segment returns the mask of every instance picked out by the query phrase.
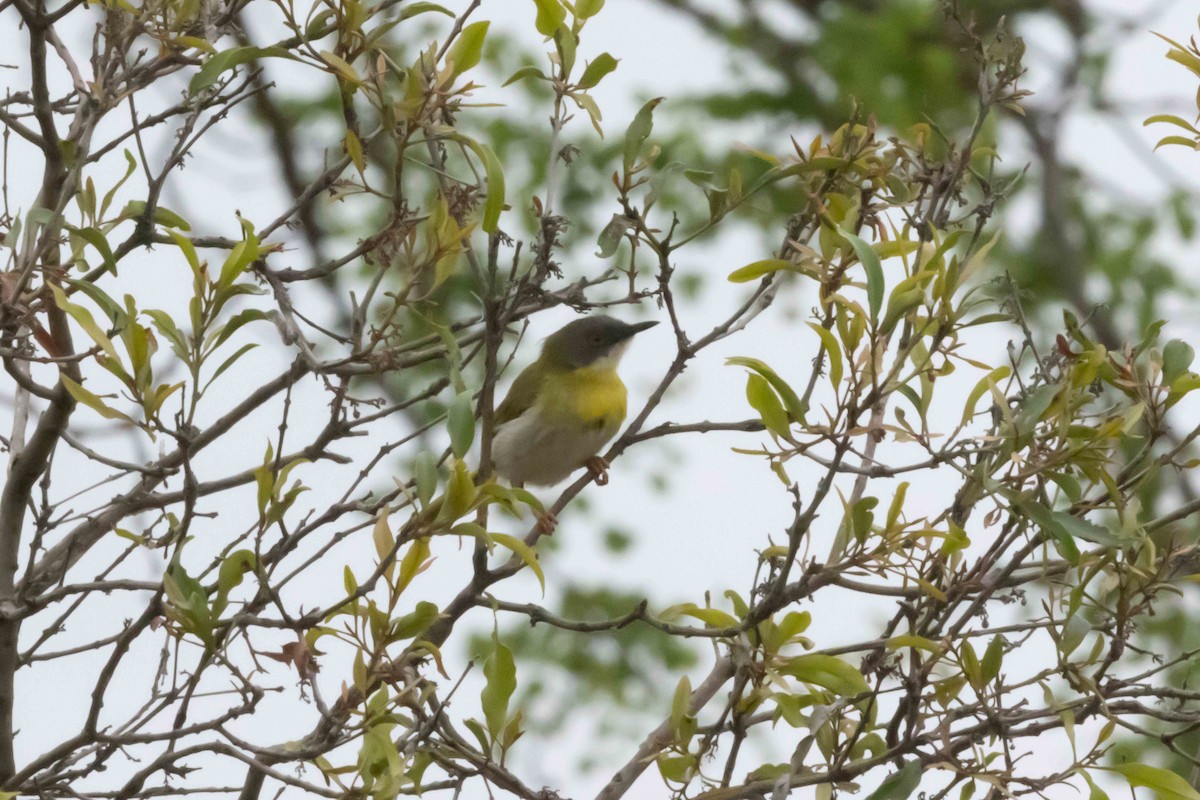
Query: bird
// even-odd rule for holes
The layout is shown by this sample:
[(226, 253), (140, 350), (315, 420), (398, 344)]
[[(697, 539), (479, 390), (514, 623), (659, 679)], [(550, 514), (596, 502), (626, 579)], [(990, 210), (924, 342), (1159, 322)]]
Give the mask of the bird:
[(579, 468), (587, 467), (601, 486), (607, 483), (608, 463), (598, 455), (602, 447), (616, 434), (627, 414), (627, 390), (616, 369), (633, 336), (657, 324), (657, 320), (630, 324), (606, 315), (594, 315), (574, 320), (546, 338), (538, 358), (520, 373), (494, 414), (495, 430), (492, 445), (492, 460), (496, 473), (516, 486), (547, 486), (559, 483)]

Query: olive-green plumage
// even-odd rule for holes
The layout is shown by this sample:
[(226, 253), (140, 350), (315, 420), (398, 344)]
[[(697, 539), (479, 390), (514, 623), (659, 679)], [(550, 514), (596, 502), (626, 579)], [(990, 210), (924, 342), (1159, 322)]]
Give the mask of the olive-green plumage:
[(520, 374), (495, 414), (497, 428), (493, 444), (493, 460), (498, 473), (515, 484), (549, 485), (559, 482), (599, 453), (604, 444), (615, 435), (626, 415), (626, 390), (617, 373), (617, 365), (632, 336), (657, 323), (649, 322), (631, 325), (607, 316), (593, 316), (573, 321), (546, 339), (540, 357)]

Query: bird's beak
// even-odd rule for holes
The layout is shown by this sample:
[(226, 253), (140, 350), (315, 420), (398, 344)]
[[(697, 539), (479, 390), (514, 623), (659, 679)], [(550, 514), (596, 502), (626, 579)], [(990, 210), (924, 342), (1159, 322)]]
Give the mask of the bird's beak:
[(626, 339), (636, 334), (646, 330), (658, 324), (658, 320), (651, 320), (630, 325)]

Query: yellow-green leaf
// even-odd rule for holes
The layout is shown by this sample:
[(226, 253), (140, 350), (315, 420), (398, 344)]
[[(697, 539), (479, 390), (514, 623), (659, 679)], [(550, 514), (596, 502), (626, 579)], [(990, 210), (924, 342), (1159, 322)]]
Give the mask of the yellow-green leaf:
[(604, 51), (587, 65), (578, 83), (581, 88), (591, 88), (595, 86), (607, 75), (617, 68), (618, 60), (608, 53)]
[(749, 403), (759, 414), (765, 427), (774, 434), (787, 439), (790, 435), (788, 415), (782, 403), (766, 379), (756, 373), (751, 373), (747, 375), (746, 396)]
[(452, 65), (451, 70), (452, 76), (456, 77), (475, 67), (480, 62), (484, 43), (490, 25), (490, 21), (481, 21), (469, 25), (464, 28), (447, 54), (446, 59)]
[(52, 284), (50, 286), (57, 306), (76, 321), (96, 344), (100, 346), (108, 356), (116, 362), (121, 361), (112, 341), (98, 325), (88, 310), (82, 306), (70, 302), (63, 291), (59, 286)]
[(836, 391), (843, 374), (842, 353), (837, 341), (832, 332), (820, 325), (809, 321), (807, 325), (816, 332), (820, 338), (824, 349), (829, 358), (829, 378)]
[(515, 662), (511, 650), (496, 639), (494, 648), (484, 664), (484, 672), (487, 682), (481, 693), (481, 703), (487, 723), (487, 728), (493, 741), (498, 738), (507, 720), (509, 702), (517, 686)]
[(1136, 763), (1127, 763), (1105, 769), (1124, 776), (1132, 788), (1145, 787), (1154, 791), (1160, 800), (1200, 800), (1200, 794), (1184, 778), (1169, 770)]
[(566, 12), (559, 0), (534, 0), (537, 10), (535, 25), (538, 32), (544, 36), (553, 36), (555, 32), (565, 20)]
[(506, 534), (493, 532), (488, 534), (492, 540), (511, 551), (521, 559), (536, 576), (543, 592), (545, 591), (545, 577), (536, 554), (534, 550), (520, 538)]
[(574, 7), (575, 16), (579, 19), (585, 19), (596, 15), (604, 6), (606, 0), (576, 0)]
[(119, 419), (132, 424), (136, 424), (130, 417), (109, 407), (98, 397), (65, 375), (60, 375), (60, 379), (70, 395), (77, 401), (93, 409), (108, 419)]
[(980, 399), (996, 382), (1005, 378), (1011, 373), (1011, 368), (1007, 366), (1000, 366), (981, 379), (972, 390), (964, 407), (961, 424), (966, 425), (970, 422), (975, 413), (975, 407)]
[(868, 685), (864, 677), (856, 668), (834, 656), (815, 653), (793, 657), (779, 670), (784, 674), (789, 675), (807, 683), (819, 685), (841, 696), (855, 696), (869, 691)]
[(754, 280), (781, 270), (796, 271), (796, 265), (787, 259), (771, 258), (753, 262), (737, 269), (730, 273), (727, 278), (730, 282), (743, 283)]
[(464, 136), (453, 137), (468, 147), (483, 161), (487, 185), (487, 191), (482, 226), (486, 233), (495, 233), (498, 229), (498, 222), (505, 205), (505, 177), (500, 163), (491, 147)]
[(386, 508), (379, 515), (373, 530), (373, 539), (378, 557), (381, 561), (390, 555), (395, 545), (395, 538), (389, 526), (389, 514)]
[(803, 422), (807, 409), (800, 398), (788, 383), (781, 378), (775, 371), (764, 362), (758, 359), (747, 357), (731, 357), (726, 360), (726, 364), (732, 366), (743, 366), (758, 373), (769, 382), (772, 388), (778, 393), (791, 420), (797, 422)]
[(346, 152), (360, 174), (361, 175), (365, 170), (365, 159), (361, 142), (358, 136), (351, 130), (347, 128), (344, 139), (344, 144)]
[(345, 79), (354, 83), (358, 84), (362, 82), (361, 77), (355, 68), (341, 57), (330, 51), (320, 51), (319, 54), (322, 60), (332, 67), (336, 73)]
[(877, 321), (884, 295), (885, 285), (882, 269), (879, 257), (869, 244), (859, 237), (840, 227), (838, 231), (851, 245), (866, 273), (867, 281), (868, 304), (872, 321)]
[(642, 145), (652, 132), (653, 124), (653, 111), (665, 98), (659, 97), (651, 100), (642, 106), (635, 116), (626, 133), (623, 151), (623, 163), (625, 172), (629, 173), (634, 166), (641, 152)]

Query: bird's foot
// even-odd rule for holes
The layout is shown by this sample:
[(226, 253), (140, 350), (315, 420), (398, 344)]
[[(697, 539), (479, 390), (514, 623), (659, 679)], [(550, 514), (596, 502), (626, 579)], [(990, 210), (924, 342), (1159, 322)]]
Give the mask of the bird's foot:
[(537, 528), (543, 535), (552, 536), (558, 524), (558, 519), (555, 514), (549, 511), (542, 511), (540, 512), (535, 512), (537, 519)]
[(609, 480), (608, 471), (610, 467), (610, 463), (601, 456), (593, 456), (586, 461), (585, 465), (588, 471), (592, 476), (596, 484), (602, 486), (608, 484)]

